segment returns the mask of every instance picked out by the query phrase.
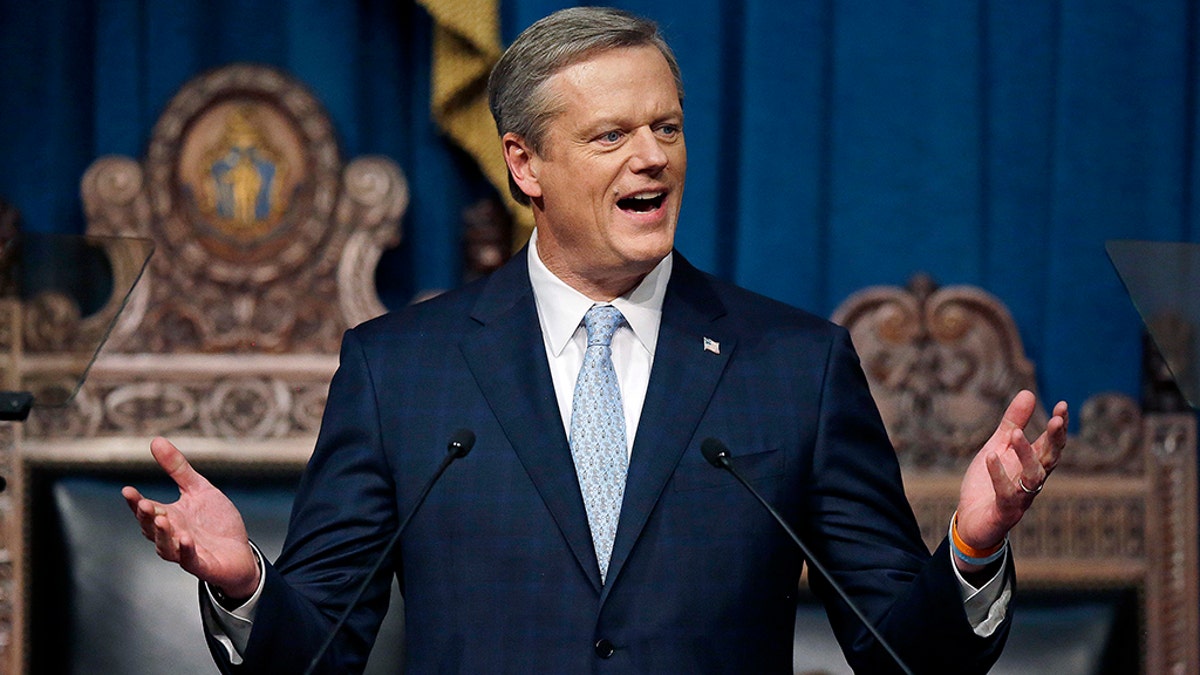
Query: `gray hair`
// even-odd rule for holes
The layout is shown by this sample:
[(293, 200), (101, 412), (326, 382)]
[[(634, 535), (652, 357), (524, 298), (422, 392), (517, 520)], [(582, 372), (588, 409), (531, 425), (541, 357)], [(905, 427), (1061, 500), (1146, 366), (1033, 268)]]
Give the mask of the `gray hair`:
[[(511, 132), (523, 138), (535, 152), (542, 152), (548, 123), (560, 110), (542, 86), (554, 74), (599, 52), (628, 47), (654, 46), (662, 53), (674, 77), (681, 102), (683, 97), (682, 78), (676, 58), (654, 22), (618, 9), (599, 7), (576, 7), (558, 11), (536, 22), (520, 34), (495, 65), (488, 81), (489, 106), (500, 136)], [(531, 201), (518, 187), (510, 174), (508, 178), (510, 193), (519, 203), (528, 205)]]

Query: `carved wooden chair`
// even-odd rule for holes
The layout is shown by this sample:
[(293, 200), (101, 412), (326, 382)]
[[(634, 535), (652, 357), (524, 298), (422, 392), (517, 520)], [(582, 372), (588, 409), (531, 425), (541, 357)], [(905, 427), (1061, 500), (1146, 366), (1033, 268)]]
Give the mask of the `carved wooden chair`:
[[(1191, 414), (1143, 413), (1132, 399), (1118, 394), (1098, 394), (1072, 409), (1080, 431), (1072, 437), (1047, 491), (1011, 535), (1022, 589), (1134, 589), (1139, 600), (1140, 658), (1143, 673), (1200, 674), (1200, 591), (1197, 576), (1196, 418)], [(907, 288), (873, 287), (854, 294), (839, 307), (832, 318), (849, 329), (901, 463), (907, 492), (930, 547), (946, 536), (946, 519), (956, 503), (959, 480), (971, 458), (994, 429), (1012, 395), (1023, 387), (1037, 392), (1033, 364), (1027, 360), (1013, 320), (999, 300), (977, 288), (960, 286), (937, 288), (927, 276), (916, 276)], [(1047, 421), (1046, 411), (1038, 411), (1033, 427), (1038, 434)]]
[[(43, 636), (31, 635), (31, 615), (42, 600), (29, 595), (41, 588), (33, 572), (53, 563), (53, 553), (37, 558), (44, 531), (67, 525), (38, 520), (50, 498), (69, 505), (91, 504), (90, 492), (66, 493), (50, 485), (63, 474), (108, 477), (116, 485), (152, 468), (146, 443), (154, 435), (170, 435), (198, 465), (216, 475), (273, 477), (288, 486), (311, 453), (343, 329), (385, 311), (374, 289), (374, 270), (383, 250), (399, 241), (399, 224), (408, 200), (406, 182), (394, 161), (368, 156), (343, 165), (330, 121), (316, 99), (295, 80), (272, 68), (237, 64), (210, 71), (183, 86), (160, 117), (143, 160), (112, 156), (96, 160), (81, 180), (89, 234), (151, 239), (157, 249), (85, 384), (69, 408), (33, 411), (25, 425), (0, 427), (0, 474), (12, 477), (12, 488), (0, 504), (0, 672), (22, 672), (31, 665), (30, 644), (54, 648)], [(15, 345), (21, 383), (36, 393), (63, 385), (62, 356), (108, 327), (93, 318), (49, 313), (26, 307)], [(197, 624), (160, 627), (183, 634), (204, 654)], [(129, 274), (130, 260), (110, 260), (115, 275)], [(195, 588), (187, 581), (186, 605), (195, 605)], [(112, 508), (125, 509), (114, 492)]]

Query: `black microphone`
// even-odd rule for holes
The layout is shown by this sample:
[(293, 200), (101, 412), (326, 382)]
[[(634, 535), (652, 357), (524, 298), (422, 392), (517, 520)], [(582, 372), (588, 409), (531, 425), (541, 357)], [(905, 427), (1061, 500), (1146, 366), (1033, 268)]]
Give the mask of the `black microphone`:
[(467, 455), (475, 443), (475, 433), (468, 429), (459, 429), (452, 434), (447, 445), (447, 454), (420, 493), (416, 501), (380, 554), (349, 603), (306, 669), (305, 675), (312, 675), (338, 633), (351, 613), (357, 606), (362, 596), (394, 548), (412, 518), (422, 505), (431, 489), (452, 462)]
[(728, 471), (745, 487), (774, 518), (800, 549), (805, 556), (809, 565), (818, 571), (891, 657), (903, 672), (909, 675), (913, 675), (911, 671), (882, 635), (857, 606), (784, 519), (766, 500), (733, 466), (728, 448), (719, 440), (710, 437), (701, 442), (701, 451), (706, 460), (715, 467)]

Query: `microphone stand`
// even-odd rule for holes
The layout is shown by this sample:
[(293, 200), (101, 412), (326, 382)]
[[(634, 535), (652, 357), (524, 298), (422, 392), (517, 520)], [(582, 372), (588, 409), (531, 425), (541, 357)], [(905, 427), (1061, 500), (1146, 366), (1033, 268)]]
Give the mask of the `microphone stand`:
[(701, 450), (705, 458), (715, 467), (728, 471), (746, 488), (773, 517), (805, 555), (807, 562), (824, 577), (829, 584), (899, 667), (907, 675), (914, 675), (911, 671), (873, 624), (861, 611), (845, 591), (814, 555), (778, 512), (733, 466), (728, 448), (718, 439), (708, 438), (701, 443)]
[(338, 633), (352, 612), (357, 606), (367, 588), (391, 553), (405, 529), (424, 501), (434, 485), (452, 462), (456, 459), (466, 456), (475, 443), (475, 434), (471, 430), (462, 429), (455, 432), (448, 443), (446, 455), (435, 472), (424, 486), (413, 506), (387, 543), (339, 618), (314, 656), (304, 674), (313, 675), (320, 661), (324, 656)]

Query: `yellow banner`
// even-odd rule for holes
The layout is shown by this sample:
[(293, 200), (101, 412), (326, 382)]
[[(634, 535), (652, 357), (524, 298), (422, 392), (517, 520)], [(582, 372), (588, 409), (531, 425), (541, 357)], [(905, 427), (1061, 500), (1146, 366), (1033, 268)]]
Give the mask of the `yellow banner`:
[(508, 189), (507, 170), (487, 101), (486, 84), (492, 67), (501, 54), (499, 15), (499, 0), (418, 0), (434, 20), (434, 33), (431, 108), (434, 119), (453, 141), (474, 158), (486, 177), (497, 189), (517, 225), (513, 243), (515, 248), (526, 241), (533, 225), (531, 210), (513, 200)]

